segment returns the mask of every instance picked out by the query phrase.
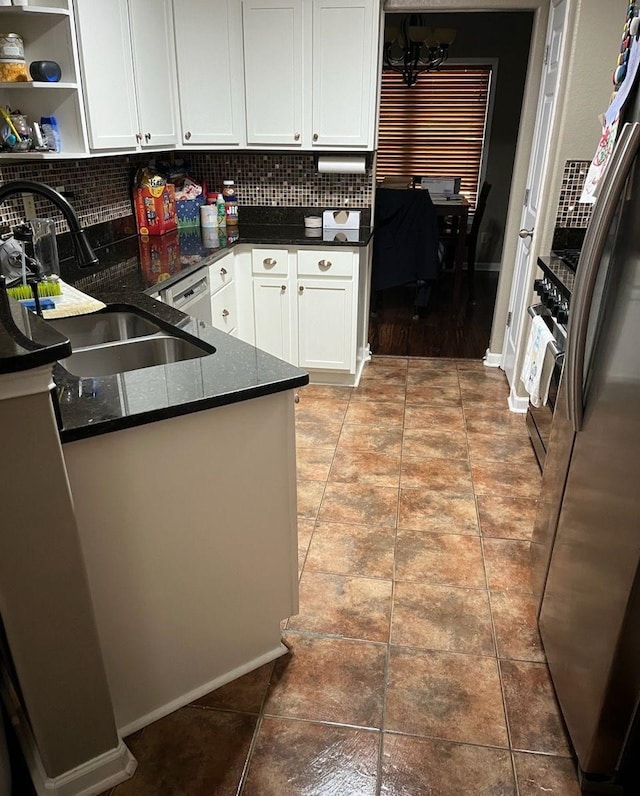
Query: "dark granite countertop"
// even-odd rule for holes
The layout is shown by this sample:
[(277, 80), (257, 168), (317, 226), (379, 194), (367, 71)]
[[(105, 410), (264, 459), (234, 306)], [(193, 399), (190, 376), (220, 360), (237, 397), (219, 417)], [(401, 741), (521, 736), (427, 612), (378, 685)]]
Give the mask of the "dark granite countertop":
[(80, 377), (70, 374), (59, 364), (53, 366), (62, 423), (61, 438), (64, 443), (222, 405), (226, 405), (302, 386), (308, 383), (308, 373), (143, 294), (119, 293), (115, 290), (96, 290), (93, 294), (109, 303), (113, 309), (134, 306), (149, 317), (179, 336), (191, 336), (214, 348), (216, 352), (194, 359), (101, 377)]

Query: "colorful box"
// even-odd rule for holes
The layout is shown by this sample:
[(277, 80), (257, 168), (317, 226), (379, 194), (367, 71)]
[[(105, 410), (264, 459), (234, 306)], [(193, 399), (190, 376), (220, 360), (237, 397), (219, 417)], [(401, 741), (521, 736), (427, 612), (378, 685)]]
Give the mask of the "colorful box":
[(140, 236), (139, 241), (141, 270), (149, 286), (161, 283), (173, 275), (180, 272), (182, 267), (180, 256), (179, 234), (176, 230), (161, 237)]
[(136, 219), (139, 234), (153, 236), (162, 235), (177, 229), (176, 205), (174, 187), (171, 183), (157, 186), (147, 186), (134, 189), (134, 203)]
[(203, 194), (191, 199), (176, 199), (176, 205), (178, 226), (182, 227), (191, 226), (200, 226), (200, 208), (204, 203), (205, 199)]

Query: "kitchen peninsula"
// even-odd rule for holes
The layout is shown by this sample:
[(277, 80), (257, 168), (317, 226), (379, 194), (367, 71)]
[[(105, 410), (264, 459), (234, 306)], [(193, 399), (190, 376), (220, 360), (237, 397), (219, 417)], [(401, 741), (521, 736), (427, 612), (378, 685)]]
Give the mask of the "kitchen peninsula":
[[(0, 324), (0, 367), (4, 381), (16, 379), (12, 367), (24, 370), (26, 352), (42, 372), (39, 425), (54, 426), (50, 444), (38, 459), (39, 484), (69, 483), (71, 514), (67, 519), (77, 527), (76, 578), (89, 584), (84, 599), (89, 616), (93, 613), (110, 698), (109, 719), (121, 737), (287, 651), (281, 643), (280, 621), (298, 610), (295, 442), (293, 391), (309, 381), (305, 372), (157, 301), (130, 286), (124, 290), (119, 276), (133, 272), (124, 259), (110, 269), (108, 253), (97, 247), (102, 265), (87, 278), (95, 283), (94, 296), (106, 299), (108, 309), (139, 313), (173, 335), (198, 342), (207, 352), (196, 358), (100, 376), (75, 376), (57, 364), (53, 365), (61, 426), (59, 440), (48, 394), (47, 363), (69, 355), (64, 338), (50, 331), (46, 341), (53, 355), (37, 358), (46, 324), (10, 301)], [(28, 639), (45, 632), (46, 615), (23, 627), (10, 595), (5, 595), (2, 614), (11, 650), (28, 648)], [(22, 654), (13, 656), (25, 704), (21, 706), (24, 725), (46, 712), (41, 691), (32, 687), (33, 663)], [(38, 566), (71, 575), (67, 561), (57, 560), (55, 540), (67, 534), (68, 521), (57, 511), (46, 517), (47, 535), (54, 545), (47, 561), (38, 556)], [(10, 427), (13, 409), (29, 402), (10, 390), (0, 402), (0, 418)], [(10, 516), (12, 530), (31, 523), (33, 502), (27, 507), (17, 494), (20, 510)], [(40, 754), (48, 786), (69, 769), (48, 771), (49, 749), (38, 747), (26, 759)], [(84, 700), (89, 725), (101, 722), (103, 705)], [(23, 575), (32, 593), (46, 577), (27, 571)], [(90, 761), (67, 754), (64, 747), (60, 757), (75, 769)], [(121, 741), (119, 779), (131, 758)], [(63, 278), (73, 282), (73, 266), (63, 262)], [(80, 745), (78, 732), (59, 733), (63, 747), (69, 734)], [(65, 671), (65, 656), (76, 655), (69, 646), (59, 666)], [(37, 602), (54, 601), (50, 594), (40, 594)], [(35, 326), (40, 338), (27, 334)], [(17, 558), (29, 561), (26, 549)], [(55, 716), (48, 716), (48, 726), (55, 725)], [(16, 457), (12, 447), (3, 455)], [(2, 471), (13, 467), (9, 458)]]

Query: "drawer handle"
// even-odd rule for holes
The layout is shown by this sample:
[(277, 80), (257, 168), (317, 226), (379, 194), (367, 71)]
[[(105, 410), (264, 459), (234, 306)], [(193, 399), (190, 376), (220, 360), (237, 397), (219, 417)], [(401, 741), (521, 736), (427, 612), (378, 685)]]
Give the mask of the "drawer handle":
[(319, 137), (317, 133), (314, 133), (313, 136), (313, 142), (318, 141)]
[(227, 309), (223, 309), (222, 313), (222, 317), (224, 318), (228, 317), (230, 313), (229, 312)]
[(318, 266), (322, 269), (327, 269), (331, 267), (333, 262), (326, 260), (323, 259), (318, 262)]
[(300, 139), (300, 133), (295, 133), (294, 138), (295, 141), (299, 141)]
[(191, 136), (192, 135), (190, 131), (186, 131), (185, 134), (185, 138), (186, 140), (190, 140)]
[(286, 285), (282, 285), (281, 288), (281, 292), (286, 292)]
[(263, 265), (267, 267), (272, 267), (276, 265), (277, 264), (277, 260), (273, 258), (267, 258), (263, 260)]
[(220, 272), (221, 275), (223, 276), (227, 275), (228, 272), (227, 271), (224, 267), (221, 267)]
[(299, 293), (303, 293), (304, 291), (304, 286), (302, 285), (300, 285), (298, 289), (299, 289)]

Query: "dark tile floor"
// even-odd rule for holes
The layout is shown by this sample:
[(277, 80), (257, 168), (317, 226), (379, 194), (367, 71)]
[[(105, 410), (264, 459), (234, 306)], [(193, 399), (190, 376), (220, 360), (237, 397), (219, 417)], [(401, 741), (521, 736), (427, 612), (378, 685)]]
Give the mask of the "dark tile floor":
[(367, 367), (360, 389), (309, 387), (302, 390), (297, 408), (301, 611), (284, 626), (291, 653), (153, 724), (127, 740), (140, 765), (133, 779), (113, 790), (113, 796), (369, 796), (515, 796), (578, 796), (579, 789), (536, 628), (527, 552), (540, 480), (521, 417), (508, 413), (505, 376), (474, 361), (375, 358)]

